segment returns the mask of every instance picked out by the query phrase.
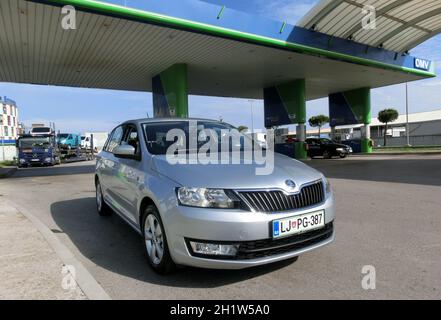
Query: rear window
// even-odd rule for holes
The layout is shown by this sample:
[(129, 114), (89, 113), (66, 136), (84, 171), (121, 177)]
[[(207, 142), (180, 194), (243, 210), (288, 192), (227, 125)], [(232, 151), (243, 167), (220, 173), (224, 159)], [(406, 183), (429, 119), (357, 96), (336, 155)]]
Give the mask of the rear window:
[(42, 133), (51, 132), (51, 129), (46, 127), (40, 127), (36, 128), (32, 128), (32, 132), (35, 133)]

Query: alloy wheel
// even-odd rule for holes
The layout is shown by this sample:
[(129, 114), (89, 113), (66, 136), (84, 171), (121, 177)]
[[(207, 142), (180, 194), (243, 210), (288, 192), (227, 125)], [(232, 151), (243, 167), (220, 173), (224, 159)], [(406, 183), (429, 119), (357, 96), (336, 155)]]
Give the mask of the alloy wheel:
[(152, 214), (149, 214), (146, 219), (144, 229), (144, 234), (146, 245), (147, 251), (149, 258), (153, 264), (157, 265), (161, 263), (164, 253), (164, 245), (163, 232), (160, 224), (156, 217)]

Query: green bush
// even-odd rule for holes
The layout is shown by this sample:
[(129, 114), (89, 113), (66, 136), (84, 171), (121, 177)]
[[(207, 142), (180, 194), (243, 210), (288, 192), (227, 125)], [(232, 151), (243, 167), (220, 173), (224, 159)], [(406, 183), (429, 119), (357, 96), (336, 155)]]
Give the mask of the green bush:
[(11, 166), (15, 165), (15, 162), (13, 161), (0, 161), (0, 167)]

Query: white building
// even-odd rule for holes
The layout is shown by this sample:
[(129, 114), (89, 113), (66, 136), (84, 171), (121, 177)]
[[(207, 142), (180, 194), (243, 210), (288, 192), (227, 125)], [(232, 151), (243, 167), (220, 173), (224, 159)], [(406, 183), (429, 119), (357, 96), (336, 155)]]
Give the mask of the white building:
[(11, 140), (15, 141), (18, 137), (19, 133), (18, 107), (16, 105), (15, 101), (11, 100), (6, 97), (2, 98), (0, 96), (0, 139), (11, 142)]
[[(441, 109), (431, 111), (414, 113), (410, 113), (408, 116), (410, 144), (414, 146), (437, 146), (441, 145)], [(407, 144), (407, 135), (406, 131), (407, 125), (407, 118), (405, 114), (400, 114), (397, 120), (388, 124), (388, 129), (386, 133), (388, 146), (403, 146)], [(335, 138), (340, 140), (353, 139), (361, 139), (361, 128), (364, 125), (348, 125), (346, 126), (340, 126), (336, 127)], [(382, 146), (385, 125), (379, 121), (376, 117), (373, 117), (370, 125), (371, 137), (374, 140), (375, 146)], [(322, 136), (327, 138), (331, 133), (330, 128), (323, 128), (321, 131)], [(318, 129), (307, 130), (307, 136), (318, 136)]]
[(8, 160), (12, 160), (16, 155), (16, 151), (15, 142), (19, 135), (21, 130), (19, 124), (19, 116), (18, 109), (16, 103), (12, 100), (5, 97), (0, 97), (0, 161)]

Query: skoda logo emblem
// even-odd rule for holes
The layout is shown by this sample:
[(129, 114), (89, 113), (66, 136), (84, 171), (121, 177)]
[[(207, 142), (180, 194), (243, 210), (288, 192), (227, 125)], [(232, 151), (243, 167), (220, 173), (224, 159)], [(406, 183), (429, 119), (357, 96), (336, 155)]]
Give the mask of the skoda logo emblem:
[(286, 180), (285, 183), (288, 187), (293, 188), (297, 187), (296, 186), (295, 182), (291, 180)]

